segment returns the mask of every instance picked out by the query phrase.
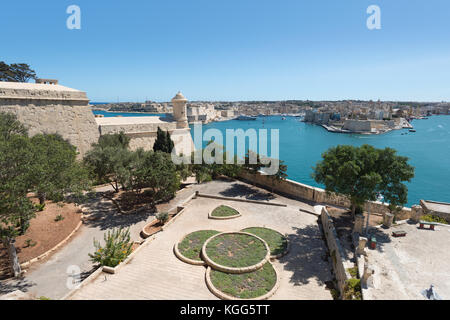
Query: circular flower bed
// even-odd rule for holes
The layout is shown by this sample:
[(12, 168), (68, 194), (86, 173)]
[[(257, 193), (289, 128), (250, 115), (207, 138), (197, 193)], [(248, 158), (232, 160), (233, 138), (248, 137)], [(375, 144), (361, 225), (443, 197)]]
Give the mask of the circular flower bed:
[(288, 242), (287, 238), (277, 231), (268, 228), (258, 227), (252, 227), (241, 230), (244, 232), (256, 235), (262, 239), (269, 245), (271, 257), (279, 257), (287, 253), (288, 247)]
[(192, 260), (200, 263), (198, 264), (203, 264), (203, 260), (201, 258), (201, 251), (204, 243), (210, 238), (220, 232), (213, 230), (201, 230), (199, 231), (193, 232), (185, 236), (180, 242), (176, 244), (175, 252), (177, 256), (178, 254), (187, 259), (182, 259), (180, 256), (179, 258), (187, 262), (191, 262), (188, 260)]
[(226, 219), (235, 218), (241, 216), (241, 214), (235, 209), (228, 206), (222, 205), (213, 210), (208, 216), (212, 219)]
[(210, 269), (207, 275), (207, 278), (209, 275), (209, 281), (207, 280), (208, 285), (212, 286), (211, 291), (220, 298), (225, 299), (255, 299), (253, 298), (265, 299), (269, 298), (275, 291), (277, 282), (277, 274), (271, 263), (265, 263), (263, 267), (255, 271), (241, 274), (232, 274)]
[(270, 258), (270, 250), (266, 243), (258, 237), (250, 234), (238, 232), (230, 232), (216, 235), (207, 240), (203, 246), (202, 251), (203, 257), (207, 263), (215, 269), (227, 272), (236, 273), (249, 272), (261, 268), (264, 263)]

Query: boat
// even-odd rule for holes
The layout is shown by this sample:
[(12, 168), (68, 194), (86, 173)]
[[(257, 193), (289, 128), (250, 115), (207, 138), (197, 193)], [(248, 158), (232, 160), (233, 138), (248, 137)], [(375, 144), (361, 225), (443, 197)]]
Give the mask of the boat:
[(282, 117), (282, 120), (286, 120), (286, 117)]
[(237, 120), (246, 121), (251, 120), (255, 120), (258, 118), (249, 116), (241, 115), (236, 118), (234, 119)]

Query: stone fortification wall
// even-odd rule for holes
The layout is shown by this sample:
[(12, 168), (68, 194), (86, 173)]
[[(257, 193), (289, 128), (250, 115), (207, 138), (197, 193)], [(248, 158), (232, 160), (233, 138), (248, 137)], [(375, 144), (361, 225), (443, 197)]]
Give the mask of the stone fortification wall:
[(193, 148), (193, 143), (189, 128), (181, 129), (177, 129), (177, 123), (168, 119), (157, 117), (116, 117), (112, 118), (95, 118), (101, 135), (118, 133), (123, 132), (130, 138), (130, 149), (135, 150), (142, 147), (145, 150), (152, 150), (157, 136), (157, 131), (158, 127), (165, 131), (167, 131), (171, 134), (171, 138), (174, 143), (175, 149), (177, 153), (190, 154), (192, 150), (188, 148)]
[(333, 222), (326, 209), (323, 206), (320, 218), (322, 223), (323, 229), (332, 263), (335, 276), (336, 276), (337, 283), (340, 293), (344, 292), (347, 280), (351, 278), (350, 274), (348, 273), (347, 268), (352, 266), (350, 262), (346, 261), (342, 246), (339, 239), (335, 228)]
[(40, 133), (58, 133), (77, 147), (81, 157), (88, 151), (92, 143), (97, 142), (99, 137), (99, 132), (94, 117), (88, 104), (86, 93), (59, 85), (40, 84), (0, 82), (0, 111), (12, 113), (17, 115), (18, 119), (28, 127), (31, 136)]
[[(282, 181), (273, 181), (270, 176), (258, 174), (256, 175), (250, 174), (246, 172), (242, 172), (240, 176), (242, 179), (251, 183), (255, 183), (260, 186), (269, 190), (273, 189), (276, 192), (294, 198), (308, 201), (345, 207), (350, 207), (350, 201), (344, 196), (327, 192), (323, 189), (311, 186), (287, 179)], [(365, 206), (365, 210), (370, 210), (371, 213), (380, 213), (378, 214), (390, 213), (387, 205), (380, 202), (368, 202)], [(404, 207), (397, 215), (397, 219), (400, 220), (408, 219), (411, 215), (411, 208)]]

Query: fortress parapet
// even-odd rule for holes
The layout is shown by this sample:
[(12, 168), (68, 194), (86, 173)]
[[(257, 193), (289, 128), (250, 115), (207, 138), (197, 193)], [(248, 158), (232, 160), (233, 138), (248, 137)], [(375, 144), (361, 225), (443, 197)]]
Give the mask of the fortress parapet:
[(18, 119), (28, 127), (31, 136), (40, 133), (58, 133), (77, 147), (81, 157), (87, 152), (93, 143), (98, 141), (99, 133), (97, 125), (93, 114), (88, 104), (89, 100), (84, 92), (63, 86), (59, 85), (57, 82), (53, 84), (47, 83), (34, 83), (0, 82), (0, 112), (9, 112), (17, 115)]

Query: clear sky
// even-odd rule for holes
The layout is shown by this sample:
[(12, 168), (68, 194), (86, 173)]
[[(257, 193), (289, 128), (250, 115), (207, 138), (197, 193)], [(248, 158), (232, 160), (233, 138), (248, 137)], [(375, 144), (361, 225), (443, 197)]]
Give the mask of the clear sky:
[[(169, 101), (180, 89), (189, 100), (285, 100), (289, 99), (332, 100), (348, 99), (450, 101), (450, 1), (446, 0), (180, 0), (134, 0), (125, 1), (83, 0), (25, 1), (2, 1), (0, 12), (0, 59), (8, 63), (21, 62), (29, 63), (41, 78), (58, 78), (61, 84), (85, 91), (92, 101)], [(377, 4), (381, 9), (381, 30), (369, 30), (366, 26), (367, 6)], [(66, 28), (67, 7), (74, 4), (81, 8), (81, 30), (70, 30)]]

